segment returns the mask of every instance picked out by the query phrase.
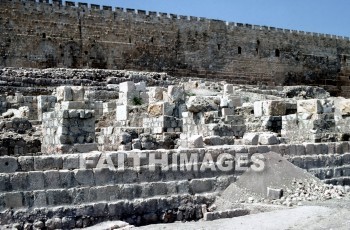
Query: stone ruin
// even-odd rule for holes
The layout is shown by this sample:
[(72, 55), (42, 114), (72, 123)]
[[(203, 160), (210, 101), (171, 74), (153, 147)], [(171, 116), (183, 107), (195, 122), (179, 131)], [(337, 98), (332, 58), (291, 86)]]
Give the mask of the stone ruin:
[[(198, 220), (203, 218), (209, 220), (218, 218), (211, 208), (217, 196), (245, 173), (236, 166), (228, 170), (211, 170), (218, 167), (218, 161), (208, 165), (208, 158), (216, 161), (222, 152), (233, 157), (243, 156), (249, 159), (255, 154), (278, 153), (290, 162), (314, 175), (322, 182), (341, 187), (345, 191), (350, 183), (350, 155), (349, 151), (350, 125), (350, 99), (330, 96), (323, 88), (304, 86), (282, 87), (265, 87), (232, 85), (222, 81), (208, 81), (204, 79), (192, 79), (173, 82), (172, 78), (163, 74), (124, 72), (119, 84), (115, 79), (97, 86), (65, 85), (46, 89), (46, 95), (37, 95), (36, 91), (43, 92), (39, 87), (28, 93), (21, 91), (21, 87), (13, 88), (18, 93), (1, 96), (0, 151), (0, 225), (12, 225), (19, 229), (66, 229), (87, 227), (107, 220), (122, 220), (137, 226), (153, 223)], [(220, 213), (224, 218), (249, 214), (248, 209), (235, 209)], [(278, 196), (279, 192), (272, 189), (266, 199)], [(154, 83), (154, 76), (163, 76), (162, 84)], [(191, 165), (191, 154), (198, 156), (196, 165)], [(171, 162), (171, 169), (165, 170), (162, 164)], [(185, 169), (178, 168), (176, 163), (185, 163)], [(137, 168), (134, 162), (136, 158), (140, 160)], [(200, 170), (190, 170), (197, 166)]]

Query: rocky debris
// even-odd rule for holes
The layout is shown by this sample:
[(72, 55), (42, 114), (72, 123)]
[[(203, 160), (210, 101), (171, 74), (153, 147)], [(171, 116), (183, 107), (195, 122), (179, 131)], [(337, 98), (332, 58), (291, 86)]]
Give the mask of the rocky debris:
[(265, 167), (263, 171), (255, 172), (250, 169), (246, 172), (234, 183), (229, 186), (217, 199), (215, 203), (218, 207), (219, 210), (231, 209), (235, 207), (241, 207), (240, 204), (245, 203), (261, 203), (279, 205), (284, 205), (289, 207), (298, 205), (298, 206), (302, 205), (306, 202), (313, 201), (321, 201), (331, 199), (341, 199), (348, 194), (350, 196), (350, 186), (337, 186), (325, 184), (315, 177), (288, 162), (274, 153), (264, 154), (266, 158), (264, 161)]
[(187, 109), (188, 111), (193, 113), (204, 112), (213, 111), (218, 110), (218, 107), (220, 103), (220, 100), (216, 97), (203, 97), (191, 96), (186, 103)]
[(329, 98), (330, 96), (329, 92), (320, 87), (306, 86), (286, 86), (284, 87), (283, 88), (283, 94), (288, 98), (307, 99), (322, 99)]
[(299, 206), (305, 204), (305, 202), (314, 201), (322, 201), (332, 199), (341, 199), (349, 193), (346, 190), (345, 186), (336, 186), (325, 184), (320, 185), (317, 181), (301, 180), (296, 180), (292, 182), (292, 183), (289, 189), (286, 189), (283, 196), (279, 199), (276, 199), (270, 202), (273, 204), (280, 204), (288, 206), (294, 206), (298, 205)]
[[(0, 96), (0, 147), (0, 179), (0, 189), (5, 195), (0, 197), (0, 208), (5, 209), (4, 220), (21, 220), (20, 228), (60, 228), (65, 229), (87, 227), (108, 219), (118, 218), (136, 226), (151, 223), (198, 220), (202, 218), (210, 220), (244, 214), (247, 210), (242, 204), (252, 205), (257, 203), (283, 205), (290, 207), (314, 200), (341, 199), (349, 191), (349, 187), (327, 186), (310, 174), (294, 166), (281, 156), (268, 152), (275, 151), (287, 157), (291, 155), (292, 161), (329, 182), (348, 183), (350, 175), (348, 168), (350, 162), (348, 158), (350, 123), (347, 98), (322, 98), (315, 95), (321, 89), (295, 88), (297, 95), (287, 99), (282, 87), (233, 86), (224, 82), (211, 82), (204, 79), (196, 81), (175, 80), (164, 74), (143, 74), (136, 72), (116, 71), (109, 73), (96, 70), (78, 71), (70, 70), (54, 70), (59, 73), (56, 80), (61, 83), (64, 71), (69, 75), (64, 82), (73, 84), (57, 87), (52, 95), (24, 96), (19, 93)], [(161, 156), (176, 156), (181, 153), (203, 155), (208, 153), (216, 160), (219, 153), (227, 153), (233, 157), (240, 156), (247, 160), (230, 171), (178, 172), (157, 170), (152, 172), (147, 166), (147, 160), (141, 159), (141, 170), (134, 168), (127, 162), (127, 170), (116, 174), (104, 169), (96, 169), (90, 161), (87, 169), (78, 168), (81, 162), (78, 156), (90, 156), (89, 152), (98, 149), (103, 152), (93, 152), (97, 158), (103, 153), (113, 157), (136, 153)], [(169, 195), (176, 194), (206, 197), (227, 188), (216, 201), (191, 201), (178, 204), (179, 200), (164, 201)], [(62, 210), (58, 204), (71, 203), (83, 204), (85, 209), (77, 215), (77, 210)], [(131, 201), (124, 207), (107, 209), (107, 204), (96, 201), (120, 202)], [(7, 216), (6, 212), (22, 207), (36, 207), (24, 214), (17, 211)], [(53, 205), (57, 205), (48, 218), (43, 212)], [(146, 197), (158, 197), (145, 206)], [(258, 162), (248, 162), (259, 153), (263, 153), (255, 158)], [(72, 83), (69, 74), (74, 74), (76, 78)], [(83, 86), (76, 86), (80, 82), (89, 82)], [(46, 156), (34, 157), (42, 154), (54, 154)], [(34, 75), (45, 71), (37, 70)], [(253, 167), (264, 168), (254, 171)], [(169, 202), (165, 206), (160, 202)], [(230, 185), (238, 177), (237, 181)]]

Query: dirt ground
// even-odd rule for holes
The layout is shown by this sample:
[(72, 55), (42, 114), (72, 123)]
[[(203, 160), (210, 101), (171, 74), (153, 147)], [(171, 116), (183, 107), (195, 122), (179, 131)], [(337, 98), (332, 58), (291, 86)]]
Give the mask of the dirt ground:
[[(312, 202), (308, 203), (303, 206), (298, 206), (290, 208), (282, 208), (277, 210), (228, 219), (222, 219), (211, 221), (203, 221), (182, 223), (178, 222), (170, 224), (162, 224), (145, 226), (134, 229), (151, 230), (174, 230), (178, 229), (195, 230), (203, 229), (208, 230), (238, 229), (243, 230), (298, 230), (302, 229), (313, 230), (329, 230), (331, 229), (350, 230), (350, 195), (340, 200), (336, 199), (320, 202)], [(265, 210), (269, 209), (267, 206)]]

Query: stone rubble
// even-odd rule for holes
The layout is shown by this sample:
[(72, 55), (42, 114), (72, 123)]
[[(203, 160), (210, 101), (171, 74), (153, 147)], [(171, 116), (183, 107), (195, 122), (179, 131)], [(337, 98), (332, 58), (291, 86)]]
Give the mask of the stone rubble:
[[(349, 99), (332, 97), (321, 88), (301, 86), (289, 87), (243, 86), (228, 84), (223, 81), (209, 81), (205, 79), (176, 79), (166, 74), (126, 71), (71, 70), (59, 69), (50, 70), (14, 69), (6, 69), (2, 72), (11, 77), (22, 74), (45, 84), (52, 81), (50, 77), (55, 76), (57, 83), (44, 89), (40, 88), (23, 90), (24, 85), (15, 86), (6, 94), (0, 96), (0, 224), (16, 224), (16, 228), (59, 229), (87, 227), (108, 220), (122, 220), (136, 226), (160, 222), (189, 221), (202, 219), (211, 220), (249, 214), (249, 209), (214, 210), (212, 205), (217, 194), (224, 190), (245, 172), (238, 167), (228, 171), (215, 171), (205, 170), (200, 172), (164, 171), (159, 167), (152, 172), (147, 160), (141, 158), (139, 170), (130, 166), (131, 159), (125, 159), (126, 170), (121, 172), (85, 165), (87, 169), (80, 169), (81, 159), (96, 161), (103, 154), (110, 156), (112, 162), (120, 156), (147, 155), (155, 154), (159, 161), (177, 156), (195, 154), (199, 156), (210, 156), (215, 161), (220, 153), (226, 153), (233, 157), (239, 156), (248, 161), (254, 154), (275, 152), (329, 184), (325, 186), (309, 181), (295, 181), (286, 189), (276, 186), (270, 186), (266, 197), (258, 197), (252, 194), (237, 200), (239, 204), (265, 203), (291, 207), (315, 200), (340, 199), (349, 193), (350, 177), (350, 141)], [(201, 157), (197, 163), (199, 168), (207, 163)], [(43, 217), (46, 212), (56, 213), (51, 218)], [(76, 81), (72, 81), (64, 75), (76, 75)], [(30, 213), (11, 211), (33, 209)], [(168, 196), (173, 196), (172, 201), (166, 201)], [(79, 206), (79, 213), (73, 207)], [(239, 166), (251, 166), (247, 163)]]

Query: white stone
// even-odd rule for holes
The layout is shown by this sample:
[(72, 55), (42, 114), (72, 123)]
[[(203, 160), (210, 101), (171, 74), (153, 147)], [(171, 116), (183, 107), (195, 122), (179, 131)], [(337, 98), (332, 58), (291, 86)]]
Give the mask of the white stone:
[(224, 95), (228, 95), (233, 94), (233, 85), (231, 84), (225, 84), (224, 87)]
[(297, 103), (297, 112), (300, 113), (310, 113), (315, 114), (322, 113), (322, 107), (320, 101), (316, 99), (311, 99), (309, 100), (298, 100)]
[(264, 101), (262, 105), (263, 110), (263, 114), (266, 116), (282, 116), (286, 114), (286, 104), (284, 101), (272, 100), (267, 100), (269, 101)]
[(263, 112), (263, 102), (261, 101), (257, 101), (255, 102), (254, 103), (254, 116), (256, 117), (260, 117), (264, 115)]
[(245, 133), (243, 137), (244, 144), (247, 145), (258, 145), (259, 138), (259, 134), (257, 133)]
[(67, 86), (59, 86), (61, 87), (57, 87), (56, 92), (57, 100), (58, 102), (67, 101), (71, 101), (73, 100), (73, 96), (71, 87)]
[(161, 101), (163, 100), (163, 90), (164, 92), (163, 88), (159, 87), (149, 87), (149, 93), (148, 91), (149, 98), (149, 102), (151, 103)]
[(175, 102), (184, 100), (185, 96), (184, 89), (182, 86), (172, 85), (170, 86), (168, 86), (167, 97), (168, 95), (169, 102)]
[(264, 145), (273, 145), (278, 144), (278, 139), (276, 135), (277, 134), (271, 133), (260, 133), (259, 138), (259, 144)]
[(134, 82), (130, 81), (125, 81), (127, 82), (123, 82), (119, 84), (119, 91), (124, 93), (131, 92), (135, 91), (136, 89)]
[(137, 83), (135, 85), (136, 91), (143, 92), (147, 91), (146, 90), (146, 82), (142, 82), (144, 81)]
[(126, 105), (118, 105), (116, 109), (116, 120), (119, 121), (123, 121), (128, 120), (128, 106)]

